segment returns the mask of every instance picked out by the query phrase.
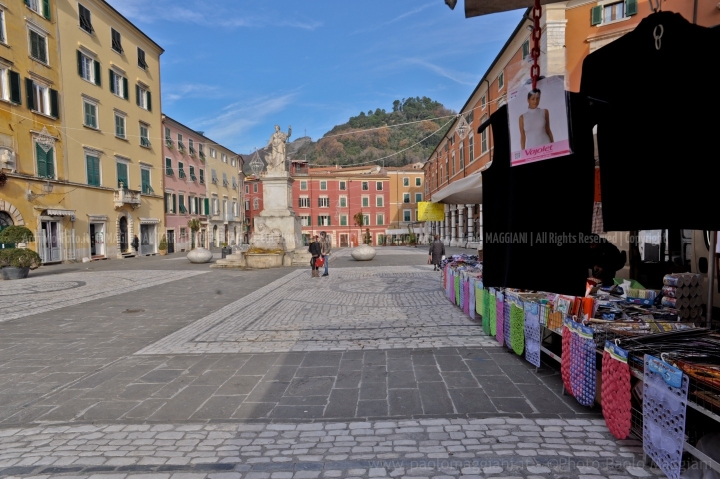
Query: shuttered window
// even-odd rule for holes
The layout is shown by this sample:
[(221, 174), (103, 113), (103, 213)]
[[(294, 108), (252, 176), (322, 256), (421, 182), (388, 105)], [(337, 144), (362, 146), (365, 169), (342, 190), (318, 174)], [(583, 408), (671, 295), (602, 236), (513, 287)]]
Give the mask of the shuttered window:
[(54, 157), (54, 149), (52, 148), (45, 152), (36, 142), (36, 151), (37, 173), (38, 177), (45, 178), (55, 178)]
[[(116, 163), (117, 174), (117, 178), (118, 188), (122, 188), (129, 189), (128, 172), (128, 165), (121, 162)], [(123, 186), (119, 185), (122, 183)]]
[(138, 64), (138, 66), (144, 70), (147, 69), (147, 65), (145, 57), (145, 53), (143, 49), (137, 48)]
[(121, 34), (117, 31), (116, 30), (111, 28), (112, 49), (118, 53), (123, 53)]
[(87, 181), (88, 185), (95, 186), (101, 186), (100, 169), (100, 159), (96, 156), (90, 155), (86, 155), (86, 159)]
[(8, 73), (9, 86), (10, 90), (10, 101), (16, 104), (22, 104), (21, 89), (21, 78), (18, 72), (10, 70)]
[(91, 16), (91, 12), (87, 8), (80, 4), (78, 4), (79, 10), (79, 22), (80, 28), (87, 32), (91, 34), (95, 31), (92, 25)]
[(153, 192), (151, 185), (150, 172), (148, 169), (143, 168), (141, 171), (141, 186), (143, 194), (152, 194)]
[(31, 57), (40, 62), (47, 64), (47, 41), (46, 37), (37, 32), (33, 30), (29, 30), (29, 37), (30, 49)]

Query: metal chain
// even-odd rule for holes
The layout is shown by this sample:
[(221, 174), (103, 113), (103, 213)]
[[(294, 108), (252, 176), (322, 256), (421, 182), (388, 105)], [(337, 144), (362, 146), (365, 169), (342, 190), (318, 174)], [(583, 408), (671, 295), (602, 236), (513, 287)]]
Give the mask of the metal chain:
[(531, 74), (533, 90), (537, 88), (537, 84), (540, 74), (540, 68), (538, 63), (540, 55), (540, 43), (542, 31), (541, 32), (540, 20), (542, 16), (542, 8), (540, 4), (540, 0), (535, 0), (535, 4), (532, 11), (533, 25), (532, 35), (533, 43), (531, 54), (533, 61), (531, 69)]

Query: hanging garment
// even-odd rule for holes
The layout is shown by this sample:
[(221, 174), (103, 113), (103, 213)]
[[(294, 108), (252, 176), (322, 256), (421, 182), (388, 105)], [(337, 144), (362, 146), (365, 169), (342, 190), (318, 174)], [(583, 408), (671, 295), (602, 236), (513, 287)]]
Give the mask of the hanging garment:
[(476, 279), (472, 278), (469, 284), (469, 298), (468, 311), (471, 319), (476, 320)]
[(603, 414), (608, 428), (615, 438), (622, 440), (626, 439), (630, 433), (631, 425), (631, 375), (628, 363), (628, 352), (606, 340), (602, 361), (601, 405)]
[(670, 479), (680, 479), (685, 438), (685, 429), (687, 414), (687, 406), (689, 379), (687, 375), (657, 358), (646, 354), (644, 358), (643, 393), (642, 407), (643, 415), (643, 447), (644, 451)]
[(489, 335), (492, 336), (496, 336), (497, 332), (497, 318), (499, 312), (497, 306), (497, 296), (502, 293), (496, 290), (495, 295), (491, 296), (490, 304), (491, 314), (490, 313), (489, 330), (490, 328)]
[[(720, 43), (720, 31), (691, 24), (677, 13), (659, 12), (648, 16), (631, 32), (588, 55), (583, 63), (580, 92), (591, 102), (590, 112), (592, 123), (596, 122), (602, 196), (603, 227), (605, 231), (622, 231), (652, 229), (683, 229), (716, 230), (720, 227), (720, 216), (706, 212), (720, 210), (720, 197), (717, 193), (716, 178), (706, 170), (717, 156), (716, 134), (720, 129), (720, 98), (711, 85), (716, 72), (717, 48)], [(628, 206), (636, 201), (661, 201), (671, 192), (680, 190), (687, 194), (695, 207), (689, 207), (682, 201), (663, 202), (663, 208), (649, 208), (640, 214), (628, 214)], [(684, 72), (691, 72), (694, 78), (708, 79), (707, 87), (678, 95)]]
[(587, 121), (585, 100), (577, 94), (568, 93), (569, 122), (573, 154), (562, 157), (511, 167), (507, 106), (500, 107), (480, 128), (492, 126), (494, 152), (492, 164), (483, 174), (484, 281), (488, 285), (532, 290), (551, 291), (556, 293), (583, 296), (588, 272), (584, 262), (587, 246), (580, 238), (586, 238), (591, 234), (595, 175), (592, 128)]
[(540, 305), (536, 302), (529, 302), (524, 303), (525, 313), (524, 336), (525, 334), (525, 357), (528, 362), (539, 368), (541, 364), (541, 353), (540, 349), (541, 345), (540, 326)]
[(498, 293), (496, 304), (496, 340), (500, 343), (501, 347), (504, 343), (504, 325), (505, 319), (503, 295), (502, 293)]
[(503, 327), (504, 343), (506, 347), (510, 349), (512, 348), (511, 325), (511, 304), (509, 301), (505, 301), (503, 307), (504, 305), (504, 318)]
[(593, 337), (594, 330), (579, 323), (576, 323), (570, 328), (572, 333), (571, 338), (570, 380), (574, 397), (576, 398), (581, 405), (589, 407), (593, 405), (596, 397), (596, 349)]
[(570, 370), (571, 370), (572, 351), (571, 350), (572, 337), (573, 335), (571, 329), (575, 323), (571, 319), (565, 318), (563, 323), (562, 336), (561, 370), (561, 375), (564, 387), (569, 394), (573, 395)]
[(523, 307), (514, 303), (511, 305), (510, 322), (510, 332), (512, 348), (517, 355), (522, 355), (524, 348), (524, 319), (525, 315)]

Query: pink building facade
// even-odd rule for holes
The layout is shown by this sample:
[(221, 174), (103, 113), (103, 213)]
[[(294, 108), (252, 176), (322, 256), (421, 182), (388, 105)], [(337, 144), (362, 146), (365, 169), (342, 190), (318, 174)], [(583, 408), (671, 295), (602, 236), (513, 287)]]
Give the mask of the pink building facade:
[[(189, 251), (194, 246), (204, 246), (207, 229), (207, 174), (205, 164), (206, 153), (205, 146), (199, 140), (202, 136), (164, 114), (162, 118), (164, 135), (163, 150), (163, 168), (165, 207), (165, 233), (168, 243), (168, 253)], [(196, 238), (192, 238), (192, 232), (188, 226), (188, 222), (192, 217), (201, 220), (202, 227)]]

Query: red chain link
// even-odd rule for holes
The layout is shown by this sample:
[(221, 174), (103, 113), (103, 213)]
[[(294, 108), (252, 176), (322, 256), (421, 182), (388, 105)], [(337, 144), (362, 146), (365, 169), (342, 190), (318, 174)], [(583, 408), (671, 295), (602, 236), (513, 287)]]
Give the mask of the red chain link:
[(533, 41), (533, 45), (531, 51), (533, 62), (531, 69), (531, 74), (533, 90), (537, 88), (537, 82), (540, 75), (540, 68), (538, 63), (540, 55), (540, 49), (541, 31), (540, 20), (542, 16), (542, 8), (540, 4), (540, 0), (535, 0), (535, 4), (532, 11), (533, 23), (532, 37)]

